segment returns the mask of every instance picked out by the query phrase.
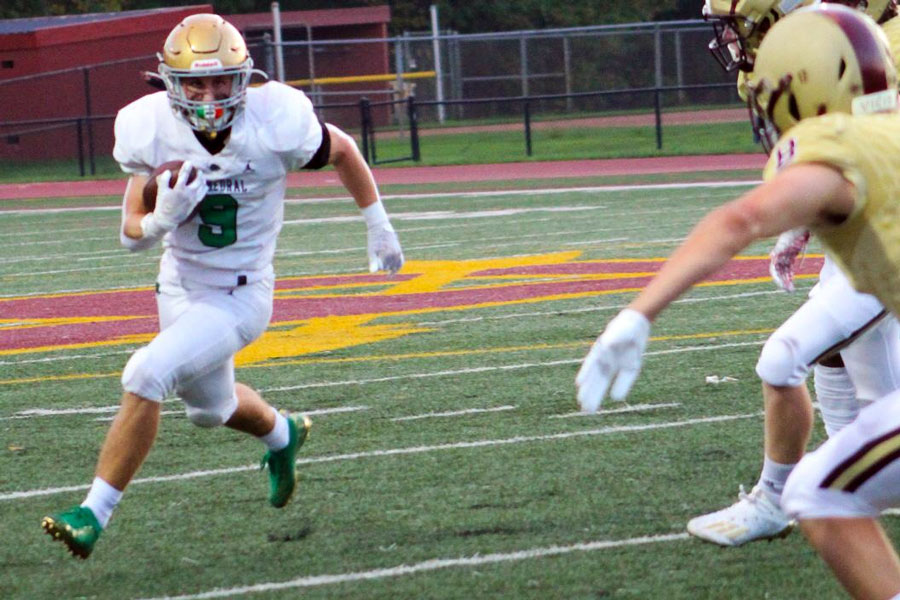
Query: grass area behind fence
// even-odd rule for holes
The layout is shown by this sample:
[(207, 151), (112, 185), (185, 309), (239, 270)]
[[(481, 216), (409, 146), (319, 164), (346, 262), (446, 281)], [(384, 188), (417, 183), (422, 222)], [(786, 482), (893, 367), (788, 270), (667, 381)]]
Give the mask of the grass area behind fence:
[[(527, 157), (524, 127), (508, 131), (477, 132), (452, 134), (434, 134), (424, 131), (420, 137), (421, 162), (406, 161), (390, 163), (394, 166), (426, 165), (430, 166), (506, 162), (664, 156), (675, 155), (721, 154), (759, 151), (759, 146), (754, 144), (747, 122), (735, 122), (693, 125), (669, 125), (662, 128), (662, 149), (658, 151), (655, 127), (577, 128), (533, 129), (532, 134), (532, 157)], [(74, 160), (37, 162), (0, 162), (0, 183), (71, 180), (80, 178), (78, 161)], [(375, 146), (376, 158), (380, 161), (410, 156), (409, 137), (390, 132), (379, 135), (376, 131)], [(110, 155), (95, 156), (96, 175), (91, 175), (86, 161), (87, 177), (108, 179), (124, 177)]]

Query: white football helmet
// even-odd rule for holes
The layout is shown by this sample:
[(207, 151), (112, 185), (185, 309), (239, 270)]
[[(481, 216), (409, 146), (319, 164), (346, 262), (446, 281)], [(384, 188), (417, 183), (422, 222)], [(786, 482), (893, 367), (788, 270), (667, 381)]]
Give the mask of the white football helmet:
[[(185, 119), (193, 130), (213, 135), (229, 127), (243, 106), (251, 76), (256, 71), (243, 38), (237, 29), (217, 14), (195, 14), (186, 18), (173, 29), (166, 39), (162, 53), (157, 54), (160, 61), (158, 72), (165, 84), (171, 106), (177, 115)], [(209, 76), (228, 76), (232, 77), (231, 92), (226, 98), (200, 101), (189, 100), (181, 83), (186, 79)]]
[(770, 152), (780, 136), (803, 119), (836, 112), (855, 114), (896, 111), (898, 106), (897, 75), (885, 35), (875, 21), (862, 12), (839, 4), (829, 3), (798, 10), (775, 24), (762, 41), (757, 53), (754, 70), (747, 80), (748, 102), (754, 122), (766, 151)]

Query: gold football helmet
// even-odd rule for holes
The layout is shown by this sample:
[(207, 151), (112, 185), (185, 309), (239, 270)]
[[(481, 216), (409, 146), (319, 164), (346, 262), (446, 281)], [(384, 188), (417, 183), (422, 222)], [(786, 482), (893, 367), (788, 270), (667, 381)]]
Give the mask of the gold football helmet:
[(753, 74), (748, 77), (747, 88), (751, 118), (768, 153), (780, 136), (802, 119), (835, 112), (855, 114), (895, 111), (898, 107), (897, 76), (886, 37), (875, 21), (862, 12), (839, 4), (822, 4), (797, 11), (780, 21), (767, 33), (758, 50)]
[[(196, 14), (187, 17), (172, 30), (164, 43), (163, 52), (158, 54), (159, 61), (158, 72), (165, 83), (170, 103), (176, 114), (184, 118), (193, 130), (213, 134), (228, 128), (243, 106), (251, 76), (255, 70), (244, 40), (237, 29), (217, 14)], [(211, 76), (231, 76), (231, 92), (227, 97), (210, 100), (195, 101), (188, 98), (182, 84), (185, 79)]]
[(818, 4), (820, 0), (705, 0), (702, 11), (704, 19), (712, 23), (715, 36), (708, 45), (710, 51), (723, 68), (730, 72), (737, 69), (747, 72), (752, 71), (755, 54), (764, 35), (775, 23), (787, 14), (799, 7)]
[(897, 4), (896, 0), (821, 0), (824, 2), (843, 4), (850, 7), (864, 12), (880, 24), (896, 16), (897, 16)]

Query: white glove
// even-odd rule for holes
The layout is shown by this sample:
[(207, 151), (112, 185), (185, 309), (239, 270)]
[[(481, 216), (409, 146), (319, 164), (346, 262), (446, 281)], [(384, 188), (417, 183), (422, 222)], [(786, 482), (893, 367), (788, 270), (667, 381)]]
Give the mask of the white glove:
[(202, 171), (198, 170), (194, 179), (188, 184), (189, 175), (193, 167), (190, 161), (184, 161), (181, 167), (174, 187), (169, 186), (173, 173), (168, 169), (156, 177), (157, 187), (157, 199), (154, 211), (142, 218), (141, 225), (144, 237), (157, 238), (174, 229), (188, 217), (208, 193), (208, 185)]
[(367, 242), (367, 248), (369, 264), (369, 271), (373, 273), (379, 270), (383, 270), (393, 274), (401, 268), (404, 262), (404, 257), (396, 233), (393, 229), (378, 228), (368, 229)]
[(650, 333), (650, 323), (644, 315), (634, 310), (625, 309), (610, 321), (585, 358), (575, 380), (577, 391), (577, 399), (582, 412), (595, 413), (600, 406), (611, 383), (610, 396), (613, 400), (624, 400), (640, 372), (644, 350)]
[(378, 201), (362, 210), (362, 214), (367, 225), (367, 252), (369, 264), (369, 271), (373, 273), (379, 270), (384, 270), (392, 274), (397, 272), (403, 265), (404, 259), (397, 235), (390, 223), (381, 201)]
[(784, 232), (778, 238), (775, 245), (770, 253), (769, 271), (777, 287), (788, 292), (793, 292), (795, 288), (793, 283), (794, 275), (794, 263), (798, 255), (804, 252), (810, 238), (810, 231), (801, 227)]

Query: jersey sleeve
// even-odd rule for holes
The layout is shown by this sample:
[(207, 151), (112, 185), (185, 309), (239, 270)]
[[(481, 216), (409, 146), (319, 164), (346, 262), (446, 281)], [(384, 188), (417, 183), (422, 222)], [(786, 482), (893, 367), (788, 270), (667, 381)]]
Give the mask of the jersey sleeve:
[(114, 126), (115, 143), (113, 151), (113, 155), (122, 170), (129, 174), (149, 175), (153, 170), (151, 153), (152, 149), (154, 127), (151, 122), (154, 118), (151, 102), (146, 99), (150, 96), (138, 100), (122, 108), (117, 115)]
[(852, 150), (856, 145), (848, 143), (847, 136), (852, 135), (852, 128), (847, 127), (850, 115), (834, 114), (805, 120), (796, 125), (783, 136), (773, 150), (764, 171), (764, 179), (768, 181), (776, 176), (782, 170), (792, 165), (806, 163), (814, 163), (827, 165), (839, 171), (843, 177), (854, 185), (856, 192), (854, 215), (863, 208), (867, 194), (867, 181), (858, 154)]
[(306, 165), (316, 154), (323, 142), (322, 126), (308, 97), (301, 91), (277, 82), (270, 82), (261, 86), (260, 118), (263, 122), (262, 141), (271, 150), (282, 156), (293, 167)]

